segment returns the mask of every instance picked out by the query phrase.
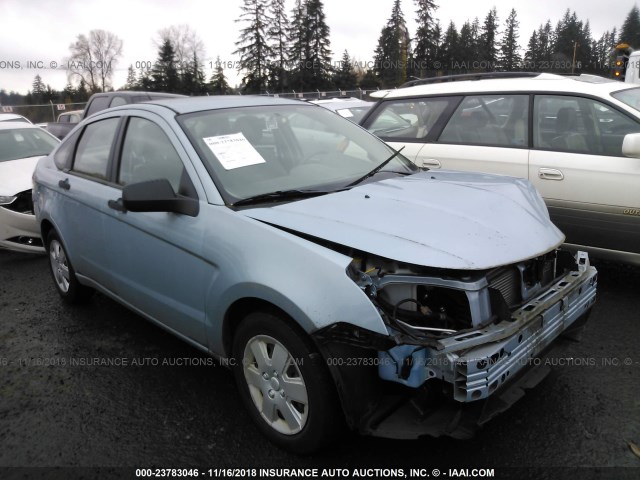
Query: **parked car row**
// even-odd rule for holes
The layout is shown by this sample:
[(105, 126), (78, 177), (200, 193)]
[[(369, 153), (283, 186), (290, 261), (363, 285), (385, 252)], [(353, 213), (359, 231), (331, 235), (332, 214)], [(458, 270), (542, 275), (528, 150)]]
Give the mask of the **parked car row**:
[[(304, 454), (329, 444), (345, 424), (358, 432), (393, 438), (414, 438), (427, 434), (462, 438), (520, 397), (521, 385), (533, 386), (544, 377), (529, 360), (554, 344), (558, 336), (585, 321), (596, 299), (597, 275), (586, 253), (558, 250), (565, 237), (551, 221), (542, 199), (528, 180), (497, 175), (424, 170), (360, 126), (318, 105), (269, 97), (231, 96), (164, 99), (110, 108), (83, 120), (52, 153), (38, 163), (34, 175), (33, 202), (56, 288), (66, 302), (86, 301), (96, 289), (232, 367), (244, 407), (265, 436), (279, 446)], [(407, 112), (393, 112), (388, 121), (406, 117)]]

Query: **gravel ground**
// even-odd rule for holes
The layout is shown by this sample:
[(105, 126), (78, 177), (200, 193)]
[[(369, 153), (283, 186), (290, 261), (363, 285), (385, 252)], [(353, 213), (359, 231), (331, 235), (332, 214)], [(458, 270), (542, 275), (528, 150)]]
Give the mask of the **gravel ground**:
[[(164, 467), (217, 468), (402, 468), (408, 476), (410, 468), (441, 469), (444, 477), (453, 476), (450, 468), (494, 468), (499, 478), (510, 473), (519, 478), (569, 478), (575, 474), (582, 478), (640, 479), (640, 461), (628, 444), (640, 444), (640, 356), (637, 345), (640, 334), (640, 269), (605, 263), (599, 265), (599, 297), (581, 342), (563, 341), (551, 356), (553, 373), (512, 408), (487, 424), (473, 440), (431, 439), (395, 441), (350, 435), (338, 441), (333, 449), (311, 457), (295, 457), (265, 442), (242, 410), (231, 373), (200, 353), (102, 295), (96, 295), (86, 306), (68, 307), (59, 300), (49, 275), (46, 258), (0, 251), (0, 478), (43, 478), (57, 475), (61, 478), (135, 477), (134, 468)], [(126, 366), (101, 366), (106, 359), (120, 359)]]

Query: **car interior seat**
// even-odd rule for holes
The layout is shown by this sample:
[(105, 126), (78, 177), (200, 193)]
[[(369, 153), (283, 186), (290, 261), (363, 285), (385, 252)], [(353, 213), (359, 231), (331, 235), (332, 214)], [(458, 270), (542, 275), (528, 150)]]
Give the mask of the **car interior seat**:
[(556, 149), (566, 151), (573, 151), (584, 152), (588, 151), (588, 146), (584, 135), (576, 132), (577, 126), (577, 113), (575, 109), (571, 107), (564, 107), (559, 109), (556, 118), (556, 132), (557, 136), (552, 139), (551, 146)]

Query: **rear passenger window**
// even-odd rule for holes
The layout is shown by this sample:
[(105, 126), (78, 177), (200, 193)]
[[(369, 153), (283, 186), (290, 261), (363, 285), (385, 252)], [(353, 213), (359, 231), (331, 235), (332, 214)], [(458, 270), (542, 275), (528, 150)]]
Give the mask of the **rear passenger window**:
[(534, 148), (558, 151), (613, 156), (622, 156), (622, 142), (626, 134), (640, 132), (640, 124), (601, 102), (586, 98), (566, 96), (537, 95), (534, 102)]
[(86, 115), (87, 117), (96, 112), (103, 110), (107, 108), (109, 103), (109, 97), (97, 97), (92, 101), (88, 107), (87, 113)]
[(439, 143), (449, 143), (479, 145), (511, 147), (528, 147), (528, 115), (529, 97), (525, 95), (488, 95), (486, 96), (472, 96), (466, 97), (456, 110), (439, 138)]
[(107, 180), (109, 158), (115, 135), (120, 119), (118, 118), (112, 118), (92, 123), (85, 128), (77, 148), (72, 170), (87, 175), (103, 180)]
[(413, 99), (384, 102), (380, 107), (377, 114), (367, 127), (369, 131), (384, 139), (424, 139), (434, 127), (452, 100), (451, 98), (435, 98), (431, 99)]
[(127, 100), (123, 97), (117, 96), (115, 97), (114, 97), (110, 104), (110, 107), (114, 107), (123, 105), (127, 104)]

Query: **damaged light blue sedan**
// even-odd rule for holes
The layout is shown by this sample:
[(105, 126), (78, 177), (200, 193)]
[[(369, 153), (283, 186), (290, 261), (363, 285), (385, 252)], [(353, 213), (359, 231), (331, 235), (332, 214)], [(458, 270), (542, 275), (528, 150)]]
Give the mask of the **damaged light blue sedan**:
[(39, 162), (34, 175), (34, 206), (57, 290), (66, 302), (86, 301), (96, 289), (232, 368), (243, 404), (261, 432), (278, 446), (303, 454), (324, 447), (345, 425), (362, 433), (394, 438), (416, 438), (423, 435), (466, 437), (543, 377), (534, 362), (561, 334), (585, 321), (596, 298), (597, 275), (586, 254), (561, 251), (564, 236), (551, 222), (541, 197), (527, 181), (503, 176), (422, 170), (362, 128), (324, 108), (295, 101), (258, 97), (233, 96), (158, 100), (106, 110), (80, 123), (53, 153)]

